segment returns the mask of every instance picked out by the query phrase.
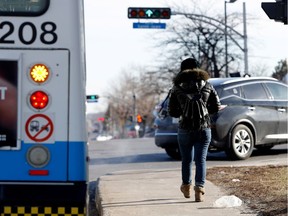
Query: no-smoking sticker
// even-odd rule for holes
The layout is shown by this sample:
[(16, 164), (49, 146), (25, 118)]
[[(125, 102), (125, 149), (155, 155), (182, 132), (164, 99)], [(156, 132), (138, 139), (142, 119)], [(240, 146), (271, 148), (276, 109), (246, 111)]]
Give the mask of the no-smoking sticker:
[(42, 114), (37, 114), (30, 116), (27, 120), (25, 126), (25, 131), (27, 136), (30, 140), (31, 141), (38, 142), (42, 142), (46, 141), (50, 138), (53, 133), (54, 128), (53, 123), (50, 117), (46, 115)]

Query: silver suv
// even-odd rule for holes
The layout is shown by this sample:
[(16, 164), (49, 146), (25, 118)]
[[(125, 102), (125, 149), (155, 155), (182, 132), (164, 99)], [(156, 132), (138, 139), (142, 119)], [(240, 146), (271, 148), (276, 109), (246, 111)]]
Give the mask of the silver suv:
[[(287, 121), (288, 87), (287, 85), (272, 78), (254, 78), (212, 78), (208, 80), (214, 87), (218, 93), (222, 106), (217, 115), (211, 116), (212, 122), (212, 141), (210, 147), (219, 150), (224, 150), (231, 159), (246, 159), (250, 157), (254, 148), (265, 150), (271, 149), (274, 145), (288, 143)], [(164, 117), (158, 116), (155, 121), (155, 144), (160, 147), (164, 148), (169, 156), (176, 159), (180, 158), (177, 141), (177, 123), (173, 124), (171, 116)]]

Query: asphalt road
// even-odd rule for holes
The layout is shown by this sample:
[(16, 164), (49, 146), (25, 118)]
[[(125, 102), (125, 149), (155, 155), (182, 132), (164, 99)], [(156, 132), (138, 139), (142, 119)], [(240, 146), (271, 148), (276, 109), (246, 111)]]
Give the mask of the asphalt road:
[[(94, 216), (96, 215), (94, 203), (96, 185), (98, 177), (119, 171), (130, 170), (153, 169), (177, 169), (181, 167), (181, 162), (170, 158), (163, 149), (156, 147), (154, 143), (154, 138), (141, 138), (139, 139), (122, 139), (99, 142), (95, 141), (89, 143), (89, 155), (90, 159), (89, 168), (89, 178), (90, 212), (90, 216)], [(217, 166), (249, 166), (254, 165), (279, 164), (288, 163), (287, 153), (288, 145), (285, 144), (276, 146), (267, 152), (262, 152), (255, 150), (250, 158), (246, 160), (236, 161), (232, 161), (227, 158), (224, 152), (208, 153), (207, 164), (208, 167)]]

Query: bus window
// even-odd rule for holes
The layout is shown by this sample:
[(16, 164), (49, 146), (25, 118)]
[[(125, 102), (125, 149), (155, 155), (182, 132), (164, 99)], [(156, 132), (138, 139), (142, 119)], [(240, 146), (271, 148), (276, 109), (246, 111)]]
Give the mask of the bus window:
[(39, 16), (43, 14), (47, 11), (50, 1), (51, 0), (0, 0), (0, 16)]
[(16, 147), (17, 143), (16, 137), (17, 129), (17, 71), (17, 61), (0, 61), (0, 148), (4, 146)]

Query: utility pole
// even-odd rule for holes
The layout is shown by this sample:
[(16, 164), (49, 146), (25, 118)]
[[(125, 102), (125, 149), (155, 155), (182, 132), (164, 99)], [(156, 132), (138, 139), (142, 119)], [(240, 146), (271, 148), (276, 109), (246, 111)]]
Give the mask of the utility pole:
[(248, 51), (247, 38), (247, 34), (246, 17), (246, 5), (244, 1), (243, 4), (243, 29), (244, 27), (243, 31), (244, 47), (244, 74), (248, 74)]
[(224, 2), (224, 14), (225, 30), (224, 34), (225, 38), (225, 77), (228, 77), (228, 49), (227, 34), (227, 3), (233, 3), (237, 1), (238, 0), (231, 0), (227, 2), (226, 0)]

